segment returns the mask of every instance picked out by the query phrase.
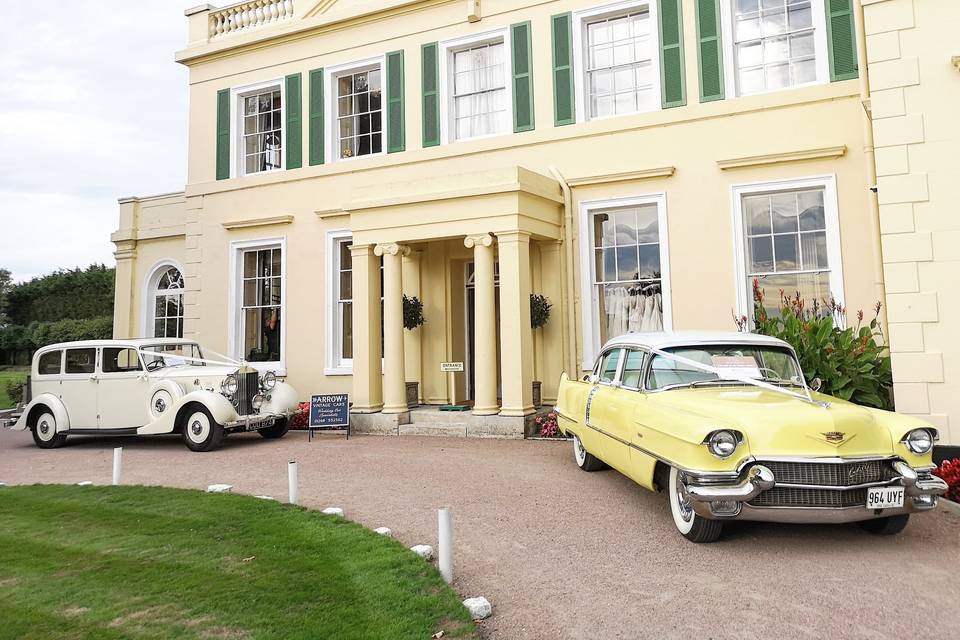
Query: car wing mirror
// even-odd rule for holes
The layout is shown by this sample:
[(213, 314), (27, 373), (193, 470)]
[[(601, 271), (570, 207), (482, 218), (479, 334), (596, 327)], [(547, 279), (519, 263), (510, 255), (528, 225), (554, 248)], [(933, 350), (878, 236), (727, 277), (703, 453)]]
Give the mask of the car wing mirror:
[(815, 377), (810, 381), (809, 385), (810, 389), (818, 393), (822, 387), (822, 381), (819, 377)]
[(590, 375), (587, 379), (588, 382), (592, 384), (597, 384), (599, 381), (599, 377), (596, 375)]

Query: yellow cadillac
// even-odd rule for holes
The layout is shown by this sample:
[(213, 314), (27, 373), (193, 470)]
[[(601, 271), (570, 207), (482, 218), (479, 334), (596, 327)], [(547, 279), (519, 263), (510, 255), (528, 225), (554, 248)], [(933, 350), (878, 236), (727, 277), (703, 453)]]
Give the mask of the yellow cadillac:
[(860, 406), (816, 392), (820, 385), (815, 379), (808, 386), (791, 345), (775, 338), (745, 333), (677, 333), (626, 334), (605, 344), (591, 373), (578, 381), (562, 376), (556, 410), (562, 432), (573, 437), (574, 459), (585, 472), (610, 466), (649, 490), (666, 491), (677, 530), (691, 542), (712, 542), (720, 536), (725, 520), (747, 520), (807, 523), (858, 523), (867, 531), (888, 536), (902, 531), (912, 513), (933, 510), (947, 483), (933, 475), (932, 451), (938, 430), (917, 418)]

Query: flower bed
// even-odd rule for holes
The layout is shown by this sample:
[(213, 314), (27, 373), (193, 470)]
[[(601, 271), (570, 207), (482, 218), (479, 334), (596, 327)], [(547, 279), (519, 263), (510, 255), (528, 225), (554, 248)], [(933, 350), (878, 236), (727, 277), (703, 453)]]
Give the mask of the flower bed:
[(935, 469), (933, 473), (945, 481), (948, 485), (948, 489), (944, 497), (949, 500), (960, 503), (960, 458), (955, 458), (951, 460), (944, 460), (939, 468)]
[(306, 402), (302, 402), (298, 404), (298, 410), (290, 419), (290, 429), (308, 429), (309, 417), (310, 403)]
[(538, 430), (533, 437), (562, 439), (565, 438), (558, 425), (558, 417), (555, 411), (551, 411), (537, 415), (534, 421)]

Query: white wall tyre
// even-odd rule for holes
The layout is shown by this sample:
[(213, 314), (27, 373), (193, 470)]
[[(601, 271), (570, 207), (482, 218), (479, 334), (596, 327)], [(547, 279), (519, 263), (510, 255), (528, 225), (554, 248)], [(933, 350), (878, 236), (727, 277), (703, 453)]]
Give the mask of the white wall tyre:
[(66, 441), (66, 435), (57, 432), (57, 424), (55, 416), (50, 411), (43, 411), (34, 422), (31, 428), (34, 441), (36, 446), (42, 449), (49, 449), (61, 446)]
[(193, 406), (189, 408), (185, 419), (182, 424), (182, 437), (187, 447), (196, 452), (207, 452), (215, 449), (222, 443), (224, 432), (222, 425), (216, 423), (205, 408)]
[(588, 452), (584, 447), (578, 436), (574, 434), (573, 439), (574, 457), (579, 468), (585, 471), (590, 472), (596, 471), (604, 468), (604, 463), (600, 460)]
[(720, 521), (705, 519), (694, 512), (683, 490), (680, 480), (680, 472), (675, 468), (671, 468), (670, 472), (668, 496), (673, 519), (678, 531), (687, 539), (696, 543), (706, 543), (715, 541), (720, 535), (724, 524)]

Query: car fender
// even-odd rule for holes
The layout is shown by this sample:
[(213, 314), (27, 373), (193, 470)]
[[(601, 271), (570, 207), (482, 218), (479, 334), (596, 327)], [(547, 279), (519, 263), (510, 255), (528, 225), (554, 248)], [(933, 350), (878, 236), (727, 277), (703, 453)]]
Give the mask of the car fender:
[(287, 414), (295, 411), (298, 406), (298, 396), (296, 390), (290, 385), (284, 382), (278, 381), (273, 389), (265, 393), (270, 399), (264, 401), (259, 413), (266, 415), (276, 415)]
[(223, 424), (234, 421), (239, 417), (230, 401), (220, 393), (200, 389), (183, 395), (173, 409), (164, 412), (163, 416), (137, 430), (141, 435), (170, 433), (175, 431), (182, 415), (189, 410), (188, 405), (195, 403), (202, 405), (210, 414), (215, 423)]
[[(150, 389), (148, 399), (148, 410), (150, 415), (153, 420), (158, 420), (168, 411), (175, 409), (180, 403), (185, 394), (181, 385), (171, 380), (165, 379), (161, 379), (153, 382)], [(165, 406), (162, 411), (158, 409), (158, 401), (163, 400)]]
[(21, 416), (11, 429), (16, 430), (27, 430), (29, 426), (29, 421), (32, 411), (37, 407), (42, 405), (47, 407), (53, 414), (56, 421), (56, 431), (61, 432), (69, 430), (70, 423), (66, 408), (60, 398), (55, 395), (48, 393), (43, 393), (34, 398), (25, 408)]

